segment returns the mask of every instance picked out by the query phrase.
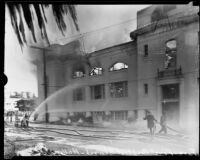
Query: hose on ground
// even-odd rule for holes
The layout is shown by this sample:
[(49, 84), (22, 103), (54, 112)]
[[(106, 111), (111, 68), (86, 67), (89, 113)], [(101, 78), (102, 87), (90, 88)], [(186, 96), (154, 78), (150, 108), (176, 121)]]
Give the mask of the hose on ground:
[[(184, 134), (170, 127), (166, 125), (166, 128), (180, 134), (184, 135)], [(156, 121), (156, 123), (161, 125), (161, 123)]]

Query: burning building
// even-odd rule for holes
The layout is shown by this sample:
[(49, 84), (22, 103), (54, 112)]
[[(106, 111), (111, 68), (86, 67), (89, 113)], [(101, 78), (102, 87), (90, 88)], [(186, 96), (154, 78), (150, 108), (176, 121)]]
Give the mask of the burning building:
[[(49, 121), (53, 121), (57, 117), (61, 117), (65, 118), (69, 116), (78, 115), (85, 117), (92, 117), (94, 122), (113, 121), (140, 121), (145, 115), (147, 110), (151, 111), (158, 120), (162, 112), (166, 112), (169, 118), (169, 123), (182, 126), (186, 125), (196, 124), (198, 120), (199, 102), (199, 65), (199, 18), (197, 14), (198, 8), (188, 5), (154, 5), (137, 12), (137, 29), (129, 34), (132, 41), (100, 50), (83, 56), (79, 48), (79, 42), (73, 42), (64, 46), (56, 45), (46, 48), (46, 65), (47, 83), (43, 83), (43, 63), (37, 63), (38, 71), (38, 89), (41, 106), (47, 105), (49, 116)], [(40, 118), (45, 118), (45, 107), (39, 107), (37, 111), (41, 114)], [(47, 85), (47, 99), (44, 104), (44, 87), (40, 84)], [(51, 49), (50, 53), (47, 49)]]

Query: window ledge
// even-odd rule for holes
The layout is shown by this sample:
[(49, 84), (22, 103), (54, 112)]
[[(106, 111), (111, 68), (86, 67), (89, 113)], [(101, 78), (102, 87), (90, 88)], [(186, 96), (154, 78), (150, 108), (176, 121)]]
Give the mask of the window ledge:
[(102, 74), (98, 74), (100, 75), (90, 75), (88, 76), (92, 78), (95, 77), (100, 77), (104, 75)]
[(74, 104), (81, 103), (85, 103), (87, 101), (83, 100), (79, 101), (74, 101), (73, 99), (72, 103)]
[(181, 101), (177, 98), (167, 98), (169, 99), (164, 99), (161, 101), (162, 103), (173, 102), (177, 102)]
[(87, 76), (84, 76), (80, 77), (72, 77), (72, 79), (78, 79), (85, 78)]
[(105, 101), (105, 97), (104, 99), (91, 99), (90, 102), (104, 102)]
[(123, 72), (127, 72), (128, 71), (128, 67), (127, 69), (123, 69), (111, 71), (108, 72), (110, 73), (114, 73)]
[(126, 96), (128, 97), (110, 97), (111, 100), (117, 100), (128, 99), (130, 97)]

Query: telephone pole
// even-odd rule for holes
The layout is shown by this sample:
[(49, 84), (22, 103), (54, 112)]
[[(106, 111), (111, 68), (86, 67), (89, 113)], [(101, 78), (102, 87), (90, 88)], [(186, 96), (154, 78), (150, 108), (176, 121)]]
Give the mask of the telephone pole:
[[(44, 99), (48, 98), (47, 97), (47, 82), (46, 67), (46, 59), (45, 50), (43, 47), (43, 73), (44, 87)], [(48, 105), (46, 101), (45, 104), (45, 120), (47, 124), (49, 121), (49, 120)]]

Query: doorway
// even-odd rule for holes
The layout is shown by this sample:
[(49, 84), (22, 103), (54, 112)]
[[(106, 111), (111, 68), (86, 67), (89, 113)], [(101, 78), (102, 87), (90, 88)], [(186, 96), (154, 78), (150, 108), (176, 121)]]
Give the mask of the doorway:
[(162, 88), (162, 113), (165, 112), (167, 117), (167, 120), (169, 124), (177, 125), (179, 124), (179, 120), (180, 114), (179, 116), (180, 111), (179, 102), (179, 84), (170, 84), (166, 85), (163, 85)]
[(165, 112), (166, 114), (168, 123), (173, 124), (178, 124), (179, 122), (179, 102), (166, 102), (164, 103), (163, 101), (162, 106), (162, 113)]

